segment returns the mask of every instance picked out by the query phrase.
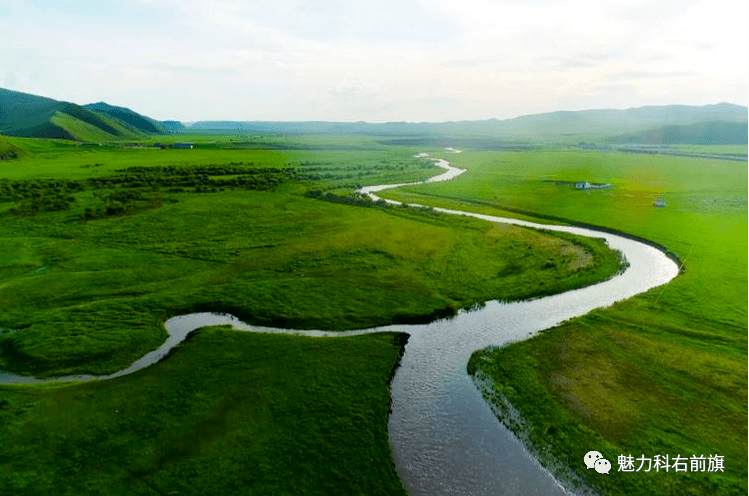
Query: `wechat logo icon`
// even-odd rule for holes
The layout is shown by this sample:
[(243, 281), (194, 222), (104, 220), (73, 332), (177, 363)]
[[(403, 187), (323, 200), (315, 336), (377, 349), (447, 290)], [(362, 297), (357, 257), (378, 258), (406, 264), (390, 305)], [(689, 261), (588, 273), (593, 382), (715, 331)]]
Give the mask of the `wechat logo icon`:
[(589, 451), (584, 457), (584, 463), (588, 469), (594, 468), (598, 473), (603, 474), (608, 474), (611, 468), (611, 464), (608, 460), (604, 459), (602, 454), (597, 451)]

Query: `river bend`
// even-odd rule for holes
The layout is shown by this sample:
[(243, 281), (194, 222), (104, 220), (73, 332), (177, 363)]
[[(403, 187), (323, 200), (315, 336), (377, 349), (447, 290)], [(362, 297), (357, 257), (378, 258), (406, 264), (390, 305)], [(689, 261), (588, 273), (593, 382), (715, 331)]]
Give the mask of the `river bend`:
[[(509, 303), (489, 302), (479, 310), (461, 312), (454, 317), (422, 325), (394, 325), (348, 332), (300, 331), (251, 326), (227, 314), (199, 313), (170, 318), (164, 325), (170, 336), (158, 349), (146, 354), (127, 368), (106, 376), (77, 375), (42, 380), (0, 371), (0, 383), (30, 383), (108, 379), (128, 374), (159, 361), (194, 329), (209, 325), (230, 324), (239, 330), (293, 334), (324, 337), (340, 337), (385, 331), (405, 332), (410, 335), (403, 357), (391, 384), (392, 410), (389, 420), (389, 434), (396, 468), (411, 495), (562, 495), (568, 493), (526, 450), (524, 446), (497, 419), (466, 372), (467, 363), (473, 351), (490, 346), (499, 346), (521, 339), (597, 308), (607, 306), (668, 282), (678, 274), (678, 266), (662, 252), (652, 246), (620, 236), (577, 227), (556, 226), (440, 208), (434, 209), (444, 213), (470, 216), (493, 222), (502, 222), (605, 239), (609, 246), (623, 253), (630, 265), (624, 273), (592, 286), (534, 300)], [(450, 180), (466, 171), (451, 166), (446, 160), (436, 160), (434, 164), (447, 170), (426, 182)], [(376, 192), (413, 183), (365, 187), (359, 191), (377, 200)]]

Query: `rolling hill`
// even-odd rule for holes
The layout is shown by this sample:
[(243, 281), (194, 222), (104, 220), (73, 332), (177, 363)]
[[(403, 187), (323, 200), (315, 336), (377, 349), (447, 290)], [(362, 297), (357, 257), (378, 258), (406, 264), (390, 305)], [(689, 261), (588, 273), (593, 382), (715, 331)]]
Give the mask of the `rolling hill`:
[(747, 143), (747, 107), (725, 103), (700, 106), (677, 105), (640, 107), (627, 109), (603, 109), (576, 111), (562, 111), (522, 116), (506, 120), (491, 119), (474, 121), (430, 122), (395, 122), (381, 123), (312, 121), (300, 122), (278, 121), (199, 121), (187, 127), (177, 121), (157, 121), (125, 108), (101, 102), (81, 106), (44, 97), (0, 88), (0, 133), (10, 136), (50, 138), (97, 142), (125, 139), (141, 139), (150, 135), (184, 131), (204, 131), (208, 130), (268, 133), (309, 134), (361, 134), (386, 137), (391, 144), (434, 144), (472, 140), (469, 145), (480, 148), (504, 148), (518, 146), (527, 141), (545, 140), (551, 142), (599, 141), (608, 143), (673, 144), (717, 144), (726, 145)]
[(160, 121), (159, 123), (162, 127), (168, 131), (177, 131), (185, 129), (185, 125), (178, 121), (170, 120), (165, 121)]
[(103, 102), (84, 105), (83, 107), (98, 113), (107, 115), (128, 124), (142, 132), (150, 134), (164, 134), (167, 130), (157, 121), (137, 113), (125, 107), (113, 106)]
[(157, 122), (122, 107), (116, 107), (103, 103), (82, 106), (72, 103), (59, 101), (44, 97), (0, 88), (0, 133), (10, 136), (64, 139), (91, 142), (97, 142), (124, 139), (140, 139), (150, 134), (158, 134), (166, 132)]
[(718, 121), (747, 123), (747, 107), (725, 103), (697, 106), (680, 105), (648, 106), (626, 109), (605, 109), (574, 111), (563, 111), (523, 116), (498, 122), (498, 127), (506, 132), (530, 135), (565, 133), (583, 134), (587, 133), (616, 135), (641, 131), (669, 125), (685, 125)]

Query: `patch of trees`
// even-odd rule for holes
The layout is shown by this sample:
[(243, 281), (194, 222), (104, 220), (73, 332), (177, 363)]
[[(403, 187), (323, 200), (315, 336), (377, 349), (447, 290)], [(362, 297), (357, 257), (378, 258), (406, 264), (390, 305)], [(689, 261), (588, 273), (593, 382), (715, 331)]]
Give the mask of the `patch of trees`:
[(64, 192), (55, 193), (46, 195), (40, 192), (40, 193), (24, 199), (19, 202), (17, 206), (10, 209), (10, 213), (17, 215), (29, 215), (41, 212), (66, 210), (76, 203), (75, 197)]
[(397, 204), (388, 203), (382, 198), (375, 201), (365, 194), (356, 192), (344, 195), (341, 195), (330, 192), (324, 192), (320, 190), (309, 190), (306, 194), (307, 197), (320, 199), (336, 203), (358, 206), (383, 208), (388, 209), (396, 209), (400, 211), (406, 211), (432, 217), (438, 217), (442, 215), (431, 207), (425, 206), (414, 206), (401, 203)]
[[(221, 188), (240, 188), (254, 190), (268, 190), (273, 189), (282, 183), (295, 179), (295, 169), (259, 168), (251, 168), (239, 163), (226, 165), (187, 166), (179, 167), (172, 166), (154, 167), (133, 167), (119, 171), (116, 175), (103, 178), (92, 178), (87, 181), (93, 186), (102, 187), (153, 188), (165, 187), (176, 189), (194, 188), (196, 192), (217, 191)], [(232, 176), (225, 178), (221, 176)]]
[(303, 161), (294, 163), (297, 167), (297, 180), (314, 182), (319, 181), (338, 181), (348, 179), (360, 179), (373, 176), (381, 175), (385, 173), (401, 172), (407, 169), (417, 169), (432, 168), (433, 166), (430, 162), (416, 161), (391, 160), (387, 161), (370, 162), (350, 164), (341, 164), (329, 162), (319, 162)]
[(382, 207), (387, 206), (387, 203), (381, 199), (376, 202), (372, 200), (369, 196), (359, 193), (353, 193), (345, 195), (339, 195), (329, 192), (324, 193), (320, 190), (311, 190), (307, 192), (307, 196), (311, 198), (317, 198), (326, 200), (331, 202), (343, 204), (370, 207), (375, 206)]
[[(66, 210), (77, 204), (75, 194), (87, 190), (94, 190), (94, 197), (100, 201), (98, 206), (87, 205), (81, 219), (92, 219), (115, 215), (124, 215), (160, 206), (164, 200), (157, 192), (180, 193), (215, 193), (226, 189), (271, 190), (285, 182), (294, 181), (310, 182), (325, 179), (335, 179), (340, 187), (360, 188), (357, 178), (386, 170), (403, 169), (407, 164), (398, 162), (363, 165), (338, 165), (330, 163), (308, 162), (287, 163), (284, 168), (267, 168), (257, 167), (252, 163), (233, 162), (226, 164), (182, 166), (129, 167), (106, 177), (94, 177), (80, 180), (58, 179), (18, 180), (0, 179), (0, 202), (14, 202), (18, 204), (9, 211), (17, 215), (28, 215), (41, 212)], [(366, 196), (354, 193), (342, 196), (318, 191), (318, 196), (330, 201), (352, 205), (385, 207), (385, 201), (374, 202)], [(94, 163), (83, 167), (99, 167), (104, 164)], [(345, 185), (339, 182), (348, 178)], [(316, 197), (313, 191), (309, 196)]]
[(16, 202), (16, 206), (10, 209), (10, 213), (17, 215), (29, 215), (41, 212), (65, 210), (77, 202), (73, 193), (84, 190), (84, 186), (79, 181), (65, 180), (51, 180), (47, 179), (20, 181), (4, 179), (0, 181), (0, 202)]
[[(140, 191), (136, 190), (118, 190), (101, 198), (105, 204), (100, 208), (88, 207), (84, 210), (83, 218), (87, 220), (108, 216), (123, 215), (128, 214), (147, 209), (156, 208), (162, 205), (162, 198), (157, 194), (153, 194), (147, 197)], [(95, 196), (101, 196), (95, 193)]]
[(28, 215), (41, 212), (65, 210), (77, 203), (74, 194), (89, 189), (110, 191), (93, 195), (102, 200), (103, 205), (97, 208), (91, 207), (86, 209), (83, 218), (90, 219), (110, 215), (120, 215), (158, 206), (162, 203), (158, 196), (143, 196), (143, 191), (156, 191), (165, 187), (171, 192), (186, 192), (207, 193), (216, 192), (229, 188), (239, 188), (251, 190), (272, 190), (284, 182), (296, 180), (296, 171), (292, 168), (257, 168), (241, 163), (231, 163), (226, 165), (145, 167), (133, 167), (119, 171), (115, 175), (79, 180), (55, 179), (21, 180), (0, 179), (0, 202), (14, 202), (18, 205), (9, 211), (17, 215)]
[(470, 228), (476, 228), (475, 226), (471, 227), (472, 219), (467, 217), (453, 218), (454, 217), (440, 212), (431, 207), (425, 206), (410, 205), (401, 203), (397, 204), (388, 203), (382, 197), (376, 201), (372, 200), (369, 196), (361, 193), (351, 193), (343, 195), (316, 189), (307, 191), (306, 196), (312, 198), (348, 205), (358, 206), (383, 209), (395, 215), (403, 216), (412, 218), (416, 217), (423, 222), (428, 222), (437, 225), (443, 225), (446, 221), (462, 224)]
[(81, 191), (85, 190), (85, 185), (80, 181), (57, 179), (19, 180), (0, 179), (0, 202), (7, 201), (14, 201), (18, 202), (35, 197), (46, 196), (53, 196), (57, 194), (69, 193)]

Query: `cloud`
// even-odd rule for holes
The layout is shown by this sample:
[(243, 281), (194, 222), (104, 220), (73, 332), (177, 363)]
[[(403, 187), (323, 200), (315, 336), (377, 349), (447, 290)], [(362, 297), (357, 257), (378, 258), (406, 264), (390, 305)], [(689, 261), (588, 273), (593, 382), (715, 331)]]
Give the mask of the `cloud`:
[[(355, 0), (329, 0), (325, 2), (311, 2), (304, 0), (287, 0), (271, 2), (226, 0), (219, 0), (208, 3), (196, 0), (164, 0), (183, 22), (197, 26), (207, 34), (221, 28), (227, 36), (235, 39), (239, 37), (251, 38), (256, 34), (278, 38), (294, 39), (299, 42), (310, 41), (325, 43), (340, 43), (355, 40), (381, 44), (404, 42), (439, 43), (455, 31), (449, 19), (417, 0), (382, 0), (378, 2), (363, 2)], [(142, 4), (151, 5), (150, 0), (140, 0)]]
[(551, 55), (543, 58), (542, 61), (544, 65), (564, 71), (573, 69), (590, 68), (600, 67), (601, 65), (615, 63), (622, 60), (625, 54), (623, 50), (617, 48), (617, 50), (594, 52), (583, 51), (575, 53), (567, 53), (560, 55)]
[(162, 72), (179, 75), (181, 77), (188, 76), (209, 76), (213, 77), (218, 76), (229, 76), (238, 75), (239, 71), (233, 68), (227, 67), (203, 67), (165, 63), (157, 63), (146, 66), (146, 68)]
[(0, 53), (0, 66), (15, 76), (3, 80), (54, 98), (126, 104), (155, 117), (186, 119), (237, 119), (452, 120), (499, 117), (566, 108), (617, 107), (671, 102), (700, 103), (722, 100), (747, 103), (747, 6), (730, 0), (689, 0), (684, 2), (640, 0), (502, 0), (383, 0), (379, 2), (283, 0), (271, 2), (228, 0), (142, 0), (80, 3), (41, 1), (0, 0), (0, 31), (9, 42)]
[(629, 71), (622, 71), (613, 73), (608, 75), (607, 79), (611, 81), (624, 81), (647, 80), (668, 80), (674, 78), (697, 76), (697, 73), (693, 71), (645, 71), (631, 70)]

